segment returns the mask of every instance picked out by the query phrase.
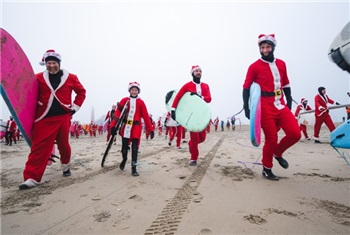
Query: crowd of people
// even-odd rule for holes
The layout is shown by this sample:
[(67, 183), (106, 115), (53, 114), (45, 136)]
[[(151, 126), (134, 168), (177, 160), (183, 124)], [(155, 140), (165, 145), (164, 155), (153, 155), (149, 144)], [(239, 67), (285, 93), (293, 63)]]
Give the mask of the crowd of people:
[[(221, 131), (225, 131), (225, 121), (218, 118), (209, 121), (206, 128), (200, 131), (189, 131), (177, 121), (176, 111), (180, 100), (187, 93), (197, 96), (205, 102), (210, 103), (212, 99), (209, 84), (202, 82), (202, 68), (198, 65), (192, 66), (190, 72), (191, 80), (184, 84), (176, 94), (169, 110), (165, 117), (160, 117), (156, 122), (148, 111), (146, 104), (140, 97), (141, 86), (137, 81), (128, 83), (127, 95), (111, 107), (105, 117), (104, 123), (97, 124), (93, 121), (84, 125), (77, 121), (73, 121), (73, 116), (83, 104), (86, 96), (86, 90), (76, 75), (61, 68), (61, 55), (53, 50), (47, 50), (44, 54), (40, 63), (47, 69), (35, 75), (39, 83), (39, 91), (38, 104), (31, 136), (31, 149), (23, 173), (24, 182), (19, 185), (19, 189), (28, 189), (39, 185), (53, 150), (53, 146), (57, 145), (59, 152), (63, 176), (68, 178), (71, 174), (70, 166), (71, 154), (69, 138), (78, 138), (82, 135), (88, 135), (93, 138), (106, 132), (106, 139), (107, 145), (113, 137), (115, 144), (117, 135), (121, 136), (121, 148), (122, 160), (118, 168), (124, 171), (128, 156), (131, 151), (131, 176), (138, 176), (137, 167), (141, 136), (144, 132), (146, 140), (153, 140), (156, 130), (159, 137), (164, 135), (169, 147), (174, 146), (178, 149), (182, 149), (181, 144), (187, 143), (189, 154), (189, 166), (196, 166), (200, 155), (198, 146), (205, 141), (213, 126), (216, 132), (221, 125)], [(249, 93), (251, 85), (256, 82), (261, 88), (261, 126), (265, 139), (262, 151), (262, 175), (269, 180), (276, 180), (280, 179), (272, 172), (273, 160), (277, 161), (281, 167), (286, 169), (290, 166), (282, 154), (301, 139), (301, 132), (306, 139), (310, 140), (305, 123), (298, 123), (297, 118), (302, 112), (312, 110), (306, 98), (302, 98), (294, 113), (292, 113), (292, 92), (285, 62), (281, 59), (275, 58), (274, 53), (277, 43), (274, 34), (263, 34), (258, 36), (258, 47), (261, 57), (249, 66), (243, 85), (243, 108), (245, 116), (250, 120)], [(315, 117), (314, 134), (313, 138), (316, 143), (321, 143), (319, 139), (320, 129), (323, 123), (328, 127), (329, 131), (333, 131), (335, 126), (329, 114), (328, 104), (340, 105), (328, 97), (325, 87), (319, 87), (318, 92), (314, 98), (315, 105), (314, 109)], [(2, 121), (2, 130), (5, 130), (5, 144), (10, 146), (19, 140), (20, 134), (14, 120), (11, 116), (5, 125)], [(235, 131), (236, 117), (232, 116), (226, 120), (226, 131)], [(284, 136), (278, 140), (278, 130), (284, 130)], [(347, 107), (347, 118), (350, 119), (350, 107)], [(188, 141), (185, 134), (189, 136)]]

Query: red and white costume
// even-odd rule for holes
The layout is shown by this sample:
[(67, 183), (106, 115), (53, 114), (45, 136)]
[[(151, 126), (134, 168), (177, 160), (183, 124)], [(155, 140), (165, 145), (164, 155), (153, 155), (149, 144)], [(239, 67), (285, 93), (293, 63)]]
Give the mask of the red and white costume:
[[(48, 156), (50, 156), (54, 143), (56, 140), (60, 156), (63, 171), (64, 169), (69, 167), (71, 155), (71, 148), (69, 144), (69, 134), (71, 119), (71, 111), (73, 110), (78, 111), (85, 99), (86, 92), (76, 75), (72, 74), (65, 70), (63, 70), (63, 75), (61, 78), (61, 82), (55, 90), (52, 87), (49, 80), (49, 74), (47, 70), (36, 75), (39, 85), (39, 94), (34, 126), (33, 126), (31, 139), (32, 143), (31, 151), (28, 157), (23, 174), (25, 182), (28, 179), (33, 179), (38, 182), (40, 182), (46, 167)], [(53, 103), (54, 98), (56, 98), (60, 104), (67, 112), (66, 114), (55, 116), (45, 117)], [(76, 94), (74, 101), (72, 103), (72, 94), (73, 90)]]
[[(262, 92), (275, 92), (279, 95), (273, 96), (261, 96), (261, 108), (262, 112), (261, 119), (261, 126), (265, 136), (265, 142), (263, 147), (262, 160), (263, 166), (266, 168), (272, 168), (273, 164), (273, 155), (281, 157), (285, 150), (286, 150), (298, 141), (301, 136), (298, 123), (289, 108), (286, 106), (282, 89), (290, 86), (285, 63), (279, 59), (275, 59), (272, 63), (261, 59), (259, 59), (249, 66), (243, 88), (245, 89), (249, 89), (253, 82), (259, 84)], [(278, 133), (279, 128), (283, 129), (286, 135), (278, 142)]]
[(314, 136), (314, 140), (318, 140), (321, 127), (323, 123), (325, 123), (331, 133), (335, 128), (335, 126), (329, 114), (328, 105), (327, 106), (328, 103), (333, 104), (336, 102), (331, 99), (325, 94), (322, 96), (319, 94), (317, 94), (314, 99), (315, 107), (315, 115)]
[[(176, 109), (179, 102), (183, 95), (187, 92), (194, 92), (201, 96), (204, 100), (205, 102), (210, 103), (212, 98), (211, 97), (210, 89), (208, 84), (201, 82), (198, 84), (192, 81), (191, 81), (182, 86), (182, 87), (178, 92), (175, 97), (172, 105), (172, 110)], [(199, 132), (190, 132), (190, 139), (188, 143), (191, 155), (191, 161), (197, 161), (199, 154), (198, 148), (198, 144), (204, 142), (206, 138), (206, 134), (207, 130), (205, 128), (203, 131)]]
[(171, 146), (171, 143), (175, 137), (176, 135), (176, 147), (180, 148), (183, 131), (183, 129), (181, 125), (172, 119), (170, 113), (168, 112), (166, 117), (167, 123), (166, 125), (169, 127), (169, 146)]
[(16, 142), (16, 132), (17, 126), (16, 122), (12, 119), (13, 120), (8, 120), (7, 123), (7, 127), (5, 135), (6, 143), (7, 144), (12, 145), (12, 142), (13, 140), (15, 144)]
[[(124, 138), (133, 139), (140, 139), (142, 132), (142, 127), (141, 118), (143, 118), (147, 131), (155, 131), (149, 117), (149, 115), (144, 101), (140, 98), (124, 97), (120, 102), (117, 109), (116, 109), (114, 114), (116, 118), (120, 118), (121, 111), (127, 101), (129, 100), (128, 108), (127, 110), (128, 114), (127, 116), (127, 120), (124, 120), (124, 124), (120, 130), (119, 134)], [(111, 126), (116, 126), (116, 121), (113, 119)]]
[[(301, 110), (303, 112), (305, 111), (312, 110), (312, 108), (308, 105), (307, 104), (304, 108), (303, 102), (308, 101), (304, 98), (302, 98), (300, 103), (297, 107), (294, 115), (296, 116), (294, 117), (298, 117), (298, 116)], [(309, 137), (307, 133), (307, 126), (304, 124), (300, 123), (300, 130), (301, 130), (305, 137), (306, 138), (308, 139)]]
[[(112, 115), (113, 115), (115, 111), (112, 107), (112, 110), (108, 111), (105, 118), (105, 121), (108, 121), (108, 125), (107, 134), (106, 141), (108, 142), (111, 136), (111, 125), (113, 118), (112, 120)], [(116, 140), (117, 139), (114, 139), (114, 143)]]
[(213, 124), (215, 128), (215, 131), (217, 131), (218, 126), (219, 122), (219, 118), (218, 117), (214, 120)]

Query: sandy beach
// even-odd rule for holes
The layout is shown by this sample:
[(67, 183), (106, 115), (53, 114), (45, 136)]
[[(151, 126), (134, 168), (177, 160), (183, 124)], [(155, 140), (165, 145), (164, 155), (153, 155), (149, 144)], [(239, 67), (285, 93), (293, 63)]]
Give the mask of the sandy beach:
[[(316, 144), (312, 141), (300, 141), (284, 154), (289, 163), (289, 169), (284, 169), (274, 160), (273, 172), (282, 179), (276, 182), (265, 179), (261, 176), (262, 167), (256, 163), (261, 163), (261, 146), (257, 148), (252, 146), (249, 139), (248, 126), (237, 126), (235, 131), (210, 131), (204, 143), (199, 146), (200, 156), (197, 166), (188, 166), (189, 155), (187, 143), (183, 143), (180, 151), (174, 145), (169, 147), (164, 134), (147, 141), (143, 135), (140, 148), (141, 152), (138, 169), (140, 177), (131, 176), (130, 155), (124, 172), (118, 168), (121, 158), (119, 137), (116, 145), (113, 145), (104, 167), (101, 167), (101, 159), (106, 146), (106, 134), (97, 137), (83, 136), (79, 139), (71, 138), (72, 154), (72, 177), (63, 177), (59, 162), (47, 167), (41, 186), (28, 190), (18, 190), (18, 185), (23, 181), (22, 172), (30, 149), (25, 142), (21, 141), (12, 146), (1, 145), (1, 234), (173, 234), (338, 234), (350, 234), (350, 167), (329, 144), (329, 130), (322, 126), (321, 137), (322, 144)], [(339, 150), (348, 154), (350, 150)], [(313, 130), (308, 130), (311, 136)]]

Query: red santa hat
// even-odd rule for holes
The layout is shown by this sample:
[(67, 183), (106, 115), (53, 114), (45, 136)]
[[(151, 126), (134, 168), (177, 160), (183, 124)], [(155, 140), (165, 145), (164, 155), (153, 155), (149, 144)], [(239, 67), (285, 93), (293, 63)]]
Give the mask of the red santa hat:
[(273, 45), (274, 46), (276, 46), (277, 42), (275, 38), (275, 34), (260, 34), (258, 37), (258, 44), (260, 47), (261, 43), (266, 42)]
[(200, 66), (198, 65), (193, 65), (190, 72), (192, 74), (196, 69), (200, 69), (201, 70)]
[(307, 99), (303, 98), (301, 99), (301, 103), (309, 101)]
[(140, 93), (140, 84), (135, 81), (136, 82), (130, 82), (128, 88), (129, 93), (131, 91), (129, 90), (133, 87), (136, 87), (137, 88), (139, 93)]
[(50, 58), (57, 61), (57, 62), (61, 62), (62, 58), (61, 60), (61, 55), (58, 53), (54, 51), (56, 50), (50, 49), (46, 51), (43, 56), (41, 61), (38, 63), (43, 66), (44, 66), (46, 62), (46, 60), (48, 57), (52, 57)]

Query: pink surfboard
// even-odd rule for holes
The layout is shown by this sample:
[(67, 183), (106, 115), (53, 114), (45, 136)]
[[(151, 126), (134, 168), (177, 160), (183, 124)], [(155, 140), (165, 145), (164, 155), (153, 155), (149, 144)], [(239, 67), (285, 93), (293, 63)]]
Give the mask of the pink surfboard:
[(1, 28), (1, 47), (0, 51), (1, 57), (1, 84), (0, 88), (1, 94), (10, 112), (29, 146), (31, 146), (31, 135), (34, 122), (38, 93), (38, 83), (31, 65), (26, 55), (20, 46), (12, 36), (8, 32)]
[(109, 121), (110, 120), (106, 119), (103, 124), (103, 130), (102, 128), (103, 132), (104, 132), (108, 131), (108, 127)]
[[(22, 134), (29, 146), (32, 145), (31, 139), (32, 129), (34, 124), (36, 108), (38, 97), (38, 82), (32, 67), (26, 55), (20, 46), (12, 36), (8, 32), (1, 28), (0, 27), (1, 43), (0, 53), (1, 57), (1, 79), (0, 92), (10, 112)], [(56, 153), (53, 145), (52, 155)], [(51, 154), (48, 158), (51, 158)]]

